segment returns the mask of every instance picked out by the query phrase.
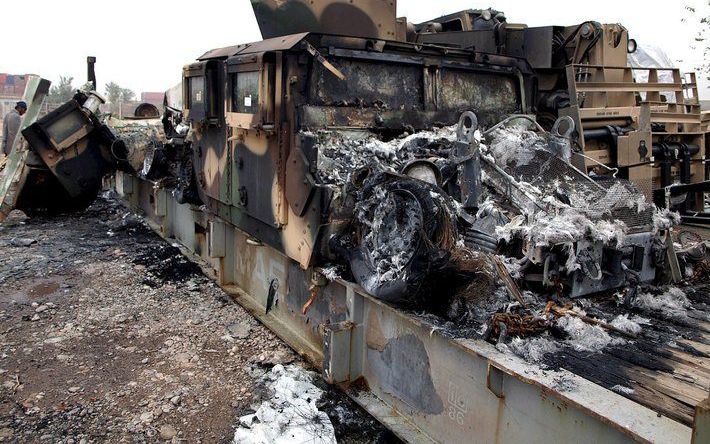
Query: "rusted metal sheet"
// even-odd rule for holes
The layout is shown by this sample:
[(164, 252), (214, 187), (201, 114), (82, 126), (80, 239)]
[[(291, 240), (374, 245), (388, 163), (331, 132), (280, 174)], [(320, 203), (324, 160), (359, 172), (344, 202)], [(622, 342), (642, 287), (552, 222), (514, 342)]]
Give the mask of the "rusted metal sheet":
[[(166, 215), (158, 217), (152, 184), (121, 173), (117, 183), (124, 198), (134, 206), (142, 209), (163, 236), (174, 236), (213, 268), (220, 284), (244, 306), (294, 348), (324, 370), (327, 379), (342, 386), (353, 398), (408, 442), (642, 442), (677, 443), (690, 442), (692, 429), (566, 371), (544, 371), (510, 354), (503, 354), (485, 341), (448, 338), (425, 320), (396, 309), (363, 293), (357, 286), (341, 281), (332, 282), (320, 290), (315, 302), (305, 314), (301, 309), (309, 294), (310, 273), (276, 250), (255, 240), (226, 221), (204, 214), (195, 207), (178, 203), (169, 195)], [(208, 227), (211, 223), (224, 224), (225, 255), (219, 258), (208, 257), (207, 249), (213, 230), (197, 230), (197, 226)]]

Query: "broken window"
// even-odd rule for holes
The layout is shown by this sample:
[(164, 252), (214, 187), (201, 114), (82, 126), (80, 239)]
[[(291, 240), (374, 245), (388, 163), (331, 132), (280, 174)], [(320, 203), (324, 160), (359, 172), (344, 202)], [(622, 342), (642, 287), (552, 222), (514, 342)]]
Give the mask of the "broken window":
[(410, 110), (423, 108), (423, 74), (421, 66), (415, 65), (375, 62), (342, 59), (337, 61), (338, 67), (347, 78), (346, 82), (341, 80), (328, 71), (320, 64), (314, 64), (310, 89), (310, 103), (317, 106), (360, 106), (369, 107), (376, 106), (392, 110)]
[(81, 113), (77, 110), (72, 110), (72, 112), (68, 113), (62, 118), (53, 123), (46, 128), (46, 132), (55, 144), (59, 145), (73, 135), (78, 132), (81, 128), (87, 124)]
[(464, 31), (463, 30), (463, 24), (461, 19), (458, 18), (448, 21), (442, 23), (442, 32)]
[(190, 107), (196, 104), (203, 104), (205, 99), (205, 81), (204, 77), (201, 76), (197, 77), (189, 77), (189, 87)]
[(232, 75), (232, 112), (240, 113), (257, 114), (259, 107), (259, 82), (260, 72), (255, 71), (249, 72), (240, 72)]

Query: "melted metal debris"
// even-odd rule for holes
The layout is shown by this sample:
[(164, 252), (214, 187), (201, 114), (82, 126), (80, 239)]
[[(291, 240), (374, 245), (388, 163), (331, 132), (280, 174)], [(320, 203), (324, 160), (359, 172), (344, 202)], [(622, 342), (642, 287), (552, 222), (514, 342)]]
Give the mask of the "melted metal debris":
[(430, 131), (424, 131), (409, 135), (405, 133), (402, 137), (386, 142), (382, 141), (374, 134), (367, 132), (355, 131), (351, 132), (333, 131), (320, 131), (316, 133), (304, 132), (300, 135), (315, 137), (318, 154), (318, 180), (323, 184), (341, 186), (348, 182), (352, 173), (366, 166), (375, 164), (386, 170), (395, 171), (402, 167), (408, 160), (413, 159), (416, 153), (420, 153), (437, 145), (446, 145), (455, 139), (455, 127), (446, 127)]
[(264, 375), (264, 381), (273, 395), (270, 399), (263, 401), (254, 414), (242, 416), (239, 421), (239, 425), (235, 433), (233, 443), (238, 444), (280, 444), (303, 443), (326, 444), (336, 443), (335, 430), (327, 414), (319, 410), (317, 403), (324, 392), (312, 383), (313, 376), (296, 365), (285, 366), (278, 364), (269, 372)]
[(339, 265), (333, 265), (331, 266), (320, 269), (320, 273), (329, 281), (335, 281), (341, 278), (343, 274), (343, 267)]
[[(500, 205), (505, 199), (493, 193), (479, 208), (478, 218), (490, 214), (497, 214), (511, 222), (494, 227), (493, 236), (509, 242), (519, 238), (528, 245), (527, 251), (531, 256), (537, 247), (564, 246), (568, 251), (567, 272), (580, 269), (571, 244), (580, 240), (599, 241), (605, 246), (618, 247), (631, 227), (626, 222), (636, 214), (649, 214), (643, 220), (657, 232), (678, 223), (677, 214), (656, 210), (634, 188), (614, 182), (609, 188), (600, 187), (580, 171), (571, 169), (572, 178), (550, 159), (546, 136), (519, 127), (499, 128), (487, 136), (488, 145), (481, 143), (482, 154), (504, 170), (510, 180), (523, 190), (539, 207), (535, 212), (518, 216)], [(309, 135), (316, 137), (319, 163), (318, 178), (321, 184), (332, 186), (338, 195), (353, 174), (366, 166), (381, 171), (397, 172), (410, 160), (426, 157), (441, 167), (451, 153), (451, 145), (456, 139), (454, 126), (430, 131), (426, 131), (384, 142), (372, 133), (323, 131)], [(382, 258), (374, 259), (389, 269), (397, 269), (401, 258), (384, 259), (392, 252), (382, 251)], [(449, 199), (457, 214), (461, 212), (459, 201)], [(495, 184), (483, 169), (484, 184)], [(377, 269), (382, 272), (383, 267), (378, 264)], [(460, 242), (464, 242), (462, 232)]]
[(544, 336), (527, 339), (517, 338), (513, 338), (509, 345), (498, 343), (497, 348), (501, 351), (506, 352), (511, 351), (529, 362), (538, 363), (542, 361), (547, 354), (557, 352), (561, 346), (553, 339)]
[(541, 137), (532, 131), (528, 131), (521, 127), (510, 127), (495, 130), (491, 135), (492, 140), (488, 146), (488, 151), (498, 165), (527, 165), (533, 160), (536, 150), (545, 150), (545, 142)]
[(630, 319), (628, 314), (623, 314), (618, 316), (611, 321), (610, 325), (618, 329), (631, 334), (636, 335), (640, 334), (642, 330), (640, 323), (645, 323), (649, 320), (642, 318)]
[(542, 211), (533, 215), (527, 223), (521, 218), (517, 219), (506, 225), (496, 229), (496, 233), (500, 238), (509, 242), (516, 238), (521, 238), (531, 242), (531, 247), (544, 247), (562, 244), (568, 244), (586, 238), (600, 240), (606, 245), (618, 246), (624, 237), (625, 225), (620, 221), (592, 220), (573, 208), (557, 208), (552, 212)]

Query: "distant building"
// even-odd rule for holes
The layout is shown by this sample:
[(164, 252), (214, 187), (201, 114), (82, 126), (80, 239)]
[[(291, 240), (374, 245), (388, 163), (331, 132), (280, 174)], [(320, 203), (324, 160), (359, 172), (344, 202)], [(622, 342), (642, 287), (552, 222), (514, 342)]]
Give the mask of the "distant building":
[(129, 118), (141, 115), (146, 117), (146, 107), (151, 108), (154, 106), (152, 113), (157, 109), (157, 115), (161, 115), (164, 110), (163, 99), (165, 93), (161, 92), (141, 92), (139, 100), (124, 101), (117, 103), (109, 103), (102, 108), (104, 112), (109, 112), (120, 118)]
[(19, 75), (4, 73), (0, 73), (0, 98), (20, 98), (23, 96), (26, 85), (30, 75), (26, 74)]

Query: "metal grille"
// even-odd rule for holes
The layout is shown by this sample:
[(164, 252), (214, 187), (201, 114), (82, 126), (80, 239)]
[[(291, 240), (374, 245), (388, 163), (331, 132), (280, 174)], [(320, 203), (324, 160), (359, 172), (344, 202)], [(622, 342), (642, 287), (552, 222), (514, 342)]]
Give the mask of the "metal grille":
[(517, 179), (527, 182), (541, 190), (545, 195), (549, 195), (559, 189), (572, 193), (583, 193), (587, 195), (596, 195), (603, 191), (600, 186), (583, 173), (567, 163), (559, 157), (541, 149), (536, 149), (533, 158), (528, 163), (510, 168), (510, 174)]
[(517, 166), (517, 159), (512, 159), (505, 171), (517, 180), (526, 182), (540, 190), (541, 197), (557, 195), (564, 195), (570, 197), (576, 197), (578, 201), (585, 202), (586, 212), (591, 219), (621, 220), (633, 233), (650, 227), (653, 223), (653, 209), (652, 205), (640, 212), (636, 207), (630, 207), (625, 203), (638, 201), (642, 194), (629, 181), (612, 179), (597, 182), (559, 157), (545, 150), (536, 149), (531, 161)]

